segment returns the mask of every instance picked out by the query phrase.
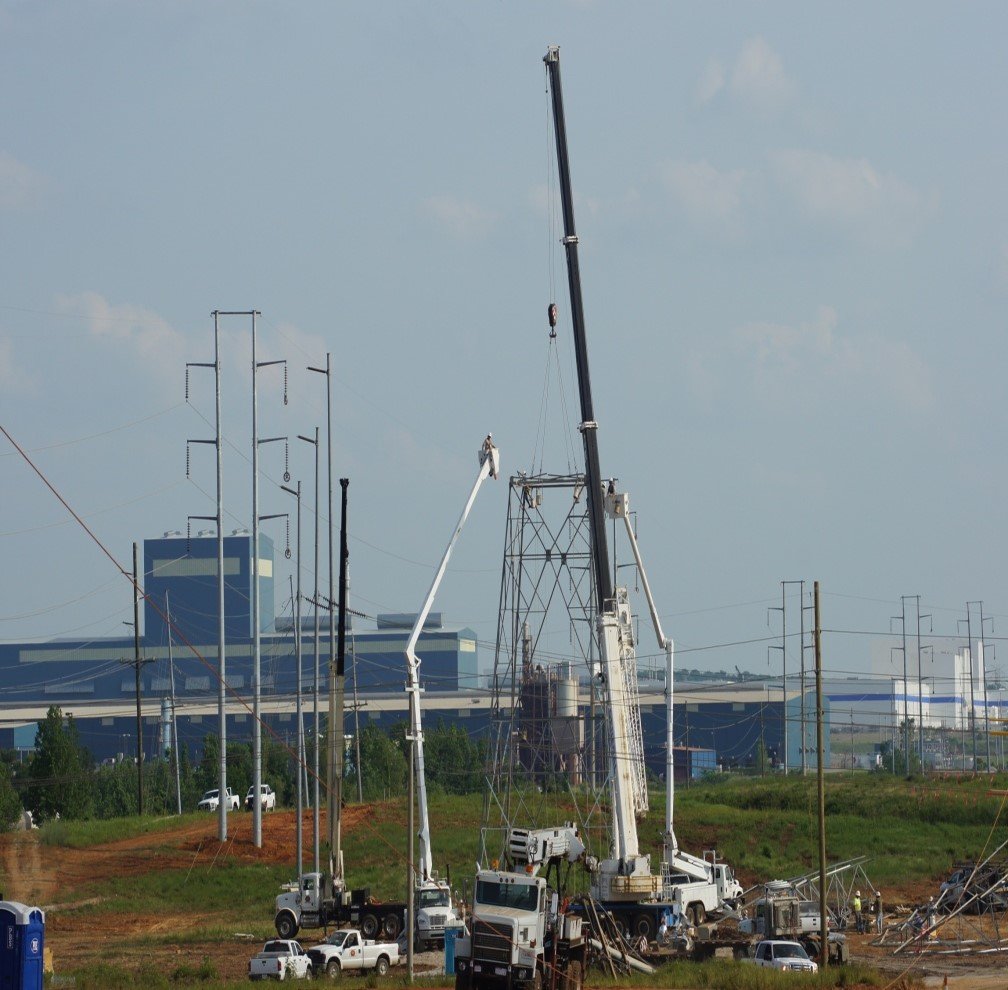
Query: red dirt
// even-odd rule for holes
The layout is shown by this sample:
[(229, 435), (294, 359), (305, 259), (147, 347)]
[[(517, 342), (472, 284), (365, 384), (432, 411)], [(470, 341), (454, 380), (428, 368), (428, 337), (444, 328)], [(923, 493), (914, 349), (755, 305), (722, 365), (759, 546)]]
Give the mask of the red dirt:
[[(197, 964), (207, 955), (223, 978), (243, 978), (247, 972), (247, 960), (253, 949), (250, 939), (236, 935), (235, 942), (245, 947), (223, 950), (219, 941), (145, 947), (145, 959), (137, 959), (135, 951), (126, 955), (116, 949), (126, 939), (146, 936), (183, 935), (207, 924), (207, 918), (196, 913), (163, 912), (152, 916), (102, 911), (100, 904), (83, 913), (74, 910), (74, 892), (83, 885), (158, 870), (234, 862), (290, 863), (296, 843), (294, 811), (282, 811), (262, 815), (262, 848), (256, 849), (251, 842), (252, 815), (229, 815), (228, 840), (223, 845), (218, 842), (216, 815), (169, 831), (148, 834), (81, 849), (42, 845), (37, 831), (0, 834), (0, 864), (3, 874), (3, 898), (46, 908), (46, 944), (52, 951), (56, 970), (98, 959), (131, 968), (148, 961), (161, 969)], [(344, 808), (343, 833), (351, 832), (376, 811), (371, 804)], [(320, 828), (325, 835), (326, 815), (322, 812)], [(310, 835), (311, 817), (306, 815), (306, 832)]]

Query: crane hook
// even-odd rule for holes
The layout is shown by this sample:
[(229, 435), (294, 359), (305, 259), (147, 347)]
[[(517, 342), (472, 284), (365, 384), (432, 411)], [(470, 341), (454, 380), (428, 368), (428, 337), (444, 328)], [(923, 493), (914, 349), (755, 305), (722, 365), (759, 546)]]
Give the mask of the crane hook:
[(558, 310), (555, 302), (551, 302), (548, 306), (548, 319), (550, 328), (550, 335), (551, 339), (555, 339), (557, 335), (555, 329), (557, 324), (558, 316)]

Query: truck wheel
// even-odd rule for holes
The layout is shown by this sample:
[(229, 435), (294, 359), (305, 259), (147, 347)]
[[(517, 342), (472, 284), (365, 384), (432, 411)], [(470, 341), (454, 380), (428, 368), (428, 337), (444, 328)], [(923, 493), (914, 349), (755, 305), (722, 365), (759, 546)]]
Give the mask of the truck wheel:
[(394, 912), (390, 912), (384, 916), (382, 924), (382, 930), (385, 937), (391, 941), (395, 941), (399, 935), (400, 929), (400, 923), (399, 916)]
[(299, 927), (295, 918), (291, 912), (287, 911), (282, 911), (275, 917), (275, 927), (279, 937), (282, 939), (293, 939), (296, 935)]
[(383, 955), (378, 957), (375, 969), (378, 976), (382, 977), (386, 976), (389, 970), (389, 959)]
[(378, 917), (372, 913), (366, 913), (361, 920), (361, 933), (365, 939), (374, 939), (378, 933), (379, 929)]
[(325, 966), (325, 972), (328, 977), (332, 979), (339, 979), (342, 975), (340, 963), (335, 959), (330, 959)]
[(636, 938), (644, 938), (649, 942), (654, 940), (656, 933), (656, 928), (654, 918), (647, 913), (641, 912), (634, 916), (632, 934)]
[(702, 925), (706, 918), (706, 912), (702, 902), (693, 902), (687, 909), (687, 913), (690, 918), (693, 925), (696, 926)]

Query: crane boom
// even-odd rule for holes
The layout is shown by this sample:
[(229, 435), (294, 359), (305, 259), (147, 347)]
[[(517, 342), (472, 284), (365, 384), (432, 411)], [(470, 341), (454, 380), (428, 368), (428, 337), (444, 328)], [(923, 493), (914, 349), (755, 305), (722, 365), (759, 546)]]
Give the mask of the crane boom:
[(602, 487), (597, 435), (597, 423), (594, 418), (578, 257), (578, 239), (575, 228), (573, 205), (559, 60), (559, 46), (551, 46), (544, 57), (549, 76), (564, 225), (563, 243), (565, 247), (582, 422), (579, 426), (584, 442), (586, 483), (593, 552), (593, 564), (598, 611), (602, 613), (613, 596), (613, 583), (609, 563), (602, 500)]
[(489, 476), (496, 479), (499, 469), (499, 453), (489, 433), (479, 452), (480, 469), (461, 515), (449, 542), (420, 611), (417, 615), (405, 648), (408, 677), (406, 690), (409, 697), (411, 732), (415, 743), (416, 773), (420, 820), (419, 838), (420, 842), (418, 883), (433, 879), (433, 866), (425, 774), (423, 736), (421, 715), (419, 673), (420, 660), (415, 651), (418, 640), (447, 567), (450, 556), (470, 512), (480, 487)]

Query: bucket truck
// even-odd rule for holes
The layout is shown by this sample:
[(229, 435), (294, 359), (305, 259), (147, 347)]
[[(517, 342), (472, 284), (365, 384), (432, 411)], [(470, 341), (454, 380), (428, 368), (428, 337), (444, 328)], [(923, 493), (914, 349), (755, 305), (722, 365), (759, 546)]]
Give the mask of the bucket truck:
[[(452, 903), (449, 885), (433, 871), (424, 764), (422, 727), (420, 710), (419, 659), (415, 652), (418, 640), (454, 547), (482, 484), (489, 477), (497, 478), (499, 470), (499, 452), (488, 433), (479, 452), (479, 472), (422, 608), (411, 631), (405, 652), (408, 672), (407, 688), (412, 735), (416, 743), (416, 766), (420, 813), (420, 859), (414, 894), (416, 925), (415, 939), (423, 946), (444, 939), (445, 926), (459, 923), (460, 919)], [(275, 928), (282, 939), (293, 939), (301, 928), (324, 928), (334, 925), (359, 927), (365, 939), (373, 939), (380, 933), (391, 940), (396, 939), (404, 926), (407, 904), (400, 902), (374, 902), (368, 889), (346, 890), (340, 878), (319, 872), (304, 873), (297, 881), (286, 884), (275, 902)]]
[[(600, 861), (592, 879), (592, 895), (619, 917), (632, 935), (654, 939), (664, 911), (674, 908), (697, 924), (722, 902), (734, 902), (742, 893), (728, 865), (682, 853), (672, 830), (672, 642), (664, 638), (629, 520), (627, 496), (618, 494), (612, 481), (605, 486), (600, 469), (596, 422), (593, 409), (568, 153), (558, 51), (554, 45), (545, 56), (551, 94), (564, 225), (564, 236), (580, 402), (585, 460), (585, 480), (590, 528), (600, 662), (599, 677), (606, 693), (610, 752), (610, 781), (613, 811), (613, 846), (610, 856)], [(649, 855), (641, 853), (637, 825), (648, 809), (643, 757), (632, 615), (626, 589), (614, 587), (610, 569), (605, 524), (606, 508), (614, 518), (623, 518), (641, 575), (659, 642), (668, 657), (668, 801), (663, 863), (660, 877), (652, 873)]]
[(479, 452), (480, 468), (475, 482), (420, 611), (416, 617), (405, 650), (408, 676), (406, 690), (409, 701), (411, 735), (414, 745), (415, 767), (410, 770), (416, 774), (419, 814), (419, 860), (415, 874), (416, 941), (422, 949), (435, 942), (444, 942), (446, 925), (460, 925), (461, 920), (452, 903), (450, 887), (433, 869), (425, 772), (424, 743), (421, 714), (419, 672), (420, 660), (416, 653), (418, 640), (445, 572), (453, 548), (467, 519), (480, 487), (488, 477), (497, 478), (499, 470), (499, 453), (489, 433)]

